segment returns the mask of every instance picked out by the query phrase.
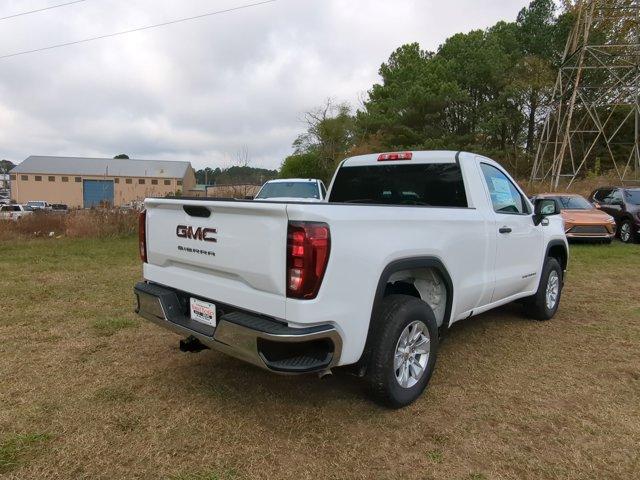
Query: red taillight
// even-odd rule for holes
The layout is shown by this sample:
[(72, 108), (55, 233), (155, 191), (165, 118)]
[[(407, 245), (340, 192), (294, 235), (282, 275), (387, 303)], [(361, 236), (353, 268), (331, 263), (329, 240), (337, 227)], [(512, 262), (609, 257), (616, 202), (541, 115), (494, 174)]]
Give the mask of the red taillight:
[(146, 210), (143, 210), (139, 215), (138, 229), (139, 237), (139, 251), (140, 257), (143, 262), (147, 262), (146, 237)]
[(288, 228), (287, 259), (287, 297), (309, 299), (315, 298), (319, 290), (328, 261), (330, 249), (330, 233), (328, 225), (324, 223), (308, 222), (290, 222)]
[(384, 153), (379, 155), (378, 161), (384, 161), (405, 160), (412, 160), (412, 152), (395, 152), (393, 153)]

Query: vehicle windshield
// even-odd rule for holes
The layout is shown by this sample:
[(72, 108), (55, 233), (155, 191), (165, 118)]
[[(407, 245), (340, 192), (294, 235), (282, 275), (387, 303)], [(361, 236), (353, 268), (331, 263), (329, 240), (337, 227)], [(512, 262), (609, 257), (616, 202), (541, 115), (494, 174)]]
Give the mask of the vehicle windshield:
[(561, 209), (582, 210), (590, 210), (594, 208), (592, 204), (582, 197), (576, 196), (559, 196), (558, 199), (561, 205)]
[(636, 205), (640, 205), (640, 189), (634, 189), (632, 190), (627, 190), (625, 191), (625, 195), (626, 201), (632, 204)]
[(31, 201), (26, 203), (28, 204), (26, 205), (33, 207), (42, 207), (44, 206), (44, 202), (38, 201)]
[(319, 199), (319, 194), (316, 182), (274, 182), (272, 183), (266, 183), (255, 198), (262, 199), (287, 197), (296, 198), (312, 198)]

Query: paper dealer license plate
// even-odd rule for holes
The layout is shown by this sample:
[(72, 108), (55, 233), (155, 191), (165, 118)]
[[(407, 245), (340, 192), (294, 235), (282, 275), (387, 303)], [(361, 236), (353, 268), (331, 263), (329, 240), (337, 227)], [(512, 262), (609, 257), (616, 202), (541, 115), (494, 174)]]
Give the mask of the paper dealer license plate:
[(194, 298), (190, 298), (190, 307), (191, 319), (198, 322), (215, 327), (216, 325), (216, 307), (213, 303), (202, 301), (198, 299)]

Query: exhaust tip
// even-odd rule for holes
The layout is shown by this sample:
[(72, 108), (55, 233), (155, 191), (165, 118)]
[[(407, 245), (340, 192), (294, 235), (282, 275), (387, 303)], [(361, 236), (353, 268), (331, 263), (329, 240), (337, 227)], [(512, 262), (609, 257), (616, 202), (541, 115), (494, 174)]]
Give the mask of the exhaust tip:
[(334, 373), (330, 370), (332, 369), (326, 369), (319, 372), (318, 373), (318, 378), (322, 380), (322, 379), (326, 379), (331, 377), (333, 374)]

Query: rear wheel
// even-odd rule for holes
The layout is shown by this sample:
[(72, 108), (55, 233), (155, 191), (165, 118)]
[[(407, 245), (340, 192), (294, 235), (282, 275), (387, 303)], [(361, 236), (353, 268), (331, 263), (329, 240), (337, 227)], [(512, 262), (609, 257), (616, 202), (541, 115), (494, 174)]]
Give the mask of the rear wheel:
[(633, 228), (633, 224), (629, 219), (624, 220), (620, 228), (620, 240), (625, 243), (633, 243), (635, 239)]
[(525, 303), (525, 312), (533, 318), (540, 320), (549, 320), (554, 316), (559, 306), (563, 281), (563, 271), (557, 259), (552, 257), (547, 257), (543, 269), (538, 289), (535, 295), (529, 297)]
[(435, 317), (430, 307), (420, 299), (405, 295), (391, 295), (384, 298), (374, 317), (373, 339), (366, 377), (373, 397), (377, 402), (389, 407), (398, 408), (408, 405), (418, 398), (427, 386), (434, 368), (438, 344), (438, 332)]

